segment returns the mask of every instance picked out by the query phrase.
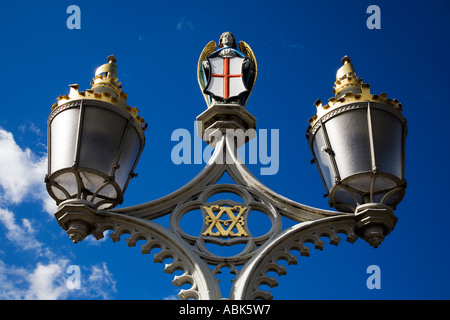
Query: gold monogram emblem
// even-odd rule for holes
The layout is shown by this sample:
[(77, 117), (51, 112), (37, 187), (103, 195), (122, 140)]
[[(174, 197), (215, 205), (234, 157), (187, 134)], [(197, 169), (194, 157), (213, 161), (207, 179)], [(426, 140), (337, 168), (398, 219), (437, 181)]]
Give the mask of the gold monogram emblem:
[[(206, 231), (201, 234), (207, 236), (235, 237), (244, 237), (248, 236), (247, 232), (243, 228), (244, 223), (244, 219), (243, 214), (247, 208), (247, 207), (236, 206), (232, 207), (223, 207), (216, 205), (210, 206), (203, 206), (208, 215), (205, 219), (205, 225), (209, 226)], [(229, 220), (221, 220), (221, 218), (224, 213), (229, 217)], [(217, 232), (213, 232), (214, 226), (217, 230)], [(232, 230), (236, 227), (236, 232)], [(226, 227), (227, 229), (223, 228)]]

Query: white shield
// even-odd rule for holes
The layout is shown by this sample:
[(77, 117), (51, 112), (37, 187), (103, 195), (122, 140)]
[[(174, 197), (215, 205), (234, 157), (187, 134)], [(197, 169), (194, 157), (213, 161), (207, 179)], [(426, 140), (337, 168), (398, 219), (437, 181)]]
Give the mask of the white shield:
[(238, 96), (247, 91), (247, 89), (243, 81), (243, 74), (242, 69), (244, 58), (240, 57), (235, 57), (225, 58), (218, 56), (219, 57), (208, 58), (210, 66), (210, 78), (207, 87), (205, 88), (205, 92), (212, 95), (226, 100), (230, 98)]

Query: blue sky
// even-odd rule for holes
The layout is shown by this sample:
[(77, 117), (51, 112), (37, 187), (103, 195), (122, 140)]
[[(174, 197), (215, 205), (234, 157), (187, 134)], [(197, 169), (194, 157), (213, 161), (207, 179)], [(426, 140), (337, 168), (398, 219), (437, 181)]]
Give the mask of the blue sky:
[[(1, 0), (0, 5), (0, 32), (2, 40), (0, 82), (1, 101), (0, 132), (0, 299), (173, 299), (179, 290), (171, 284), (173, 276), (164, 273), (162, 264), (153, 262), (152, 255), (142, 255), (138, 247), (128, 248), (124, 239), (114, 244), (108, 237), (99, 241), (89, 237), (75, 246), (54, 219), (55, 204), (46, 194), (43, 180), (46, 173), (46, 123), (50, 108), (58, 96), (68, 93), (70, 84), (78, 83), (81, 90), (87, 89), (97, 67), (106, 62), (106, 57), (112, 53), (118, 58), (118, 74), (131, 106), (136, 106), (149, 125), (146, 135), (146, 146), (137, 168), (138, 178), (133, 180), (126, 192), (124, 206), (134, 205), (162, 197), (187, 183), (202, 169), (204, 164), (173, 164), (170, 153), (176, 142), (170, 140), (175, 129), (185, 128), (195, 135), (194, 120), (206, 107), (196, 79), (197, 60), (204, 46), (225, 31), (233, 32), (237, 40), (244, 40), (252, 47), (258, 60), (259, 74), (246, 108), (257, 118), (257, 129), (279, 129), (279, 171), (274, 175), (259, 175), (262, 164), (250, 165), (252, 172), (266, 185), (278, 193), (303, 204), (328, 209), (328, 203), (316, 168), (309, 164), (311, 154), (304, 136), (308, 118), (315, 114), (314, 101), (330, 99), (336, 71), (344, 54), (350, 56), (359, 76), (371, 85), (371, 93), (385, 92), (402, 102), (409, 129), (407, 138), (406, 165), (407, 193), (395, 213), (399, 219), (395, 229), (376, 250), (359, 238), (353, 245), (344, 240), (336, 247), (327, 243), (322, 251), (311, 249), (310, 257), (300, 257), (297, 266), (287, 266), (287, 275), (278, 278), (279, 286), (270, 290), (276, 299), (450, 299), (449, 249), (446, 243), (449, 223), (446, 183), (450, 177), (446, 168), (450, 154), (446, 121), (450, 115), (446, 104), (450, 68), (447, 60), (449, 47), (448, 3), (444, 1), (380, 1), (350, 0), (345, 2), (327, 1), (248, 1), (242, 2), (206, 1), (19, 1)], [(81, 271), (81, 290), (69, 290), (66, 285), (68, 265), (78, 265)], [(66, 25), (68, 5), (77, 4), (81, 10), (81, 29), (69, 30)], [(381, 8), (381, 30), (367, 29), (367, 7), (374, 4)], [(375, 264), (381, 269), (381, 289), (368, 290), (366, 268)]]

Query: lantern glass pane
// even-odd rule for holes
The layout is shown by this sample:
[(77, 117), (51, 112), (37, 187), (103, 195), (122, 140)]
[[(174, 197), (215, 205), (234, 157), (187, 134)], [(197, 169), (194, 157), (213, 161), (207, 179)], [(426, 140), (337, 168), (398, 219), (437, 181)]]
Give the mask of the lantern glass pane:
[(56, 115), (56, 116), (52, 121), (50, 131), (51, 129), (50, 146), (51, 150), (50, 169), (50, 174), (60, 169), (72, 167), (75, 160), (76, 144), (78, 128), (79, 108), (71, 108), (63, 111)]
[[(354, 200), (356, 199), (360, 204), (362, 201), (361, 197), (359, 194), (353, 193), (351, 194), (346, 190), (342, 188), (338, 188), (334, 194), (333, 201), (334, 199), (335, 204), (346, 204), (356, 208), (357, 204), (358, 203)], [(343, 211), (347, 211), (350, 209), (346, 206), (342, 206), (339, 208)]]
[(402, 172), (403, 160), (402, 153), (403, 155), (402, 144), (403, 136), (402, 124), (397, 117), (385, 111), (371, 108), (372, 127), (374, 140), (375, 160), (378, 171), (389, 173), (401, 179), (402, 179)]
[(118, 154), (122, 138), (127, 122), (125, 118), (111, 111), (102, 108), (92, 107), (86, 107), (84, 114), (82, 139), (80, 153), (79, 166), (82, 167), (98, 170), (108, 175), (110, 174), (111, 169)]
[(105, 178), (100, 176), (93, 173), (82, 171), (84, 172), (80, 172), (80, 176), (82, 179), (85, 188), (92, 192), (93, 193), (97, 191), (103, 184), (105, 182)]
[[(395, 206), (400, 202), (403, 196), (404, 188), (403, 190), (399, 190), (395, 192), (394, 192), (385, 199), (384, 202), (386, 205)], [(381, 200), (380, 198), (379, 202)], [(383, 195), (384, 197), (384, 194)]]
[(393, 180), (388, 177), (380, 176), (381, 177), (377, 177), (374, 187), (374, 192), (382, 191), (383, 190), (387, 190), (393, 188), (397, 186), (397, 182)]
[(335, 152), (335, 158), (341, 180), (356, 173), (363, 172), (372, 171), (370, 144), (367, 117), (367, 109), (355, 109), (353, 110), (344, 112), (332, 118), (325, 123), (332, 150)]
[(117, 193), (114, 187), (110, 184), (106, 186), (99, 192), (99, 195), (104, 196), (109, 198), (113, 198), (113, 199), (117, 197)]
[(106, 203), (101, 205), (98, 207), (98, 210), (104, 210), (109, 208), (113, 206), (114, 205), (110, 203)]
[(368, 174), (357, 175), (350, 177), (343, 181), (346, 185), (355, 189), (361, 192), (369, 192), (371, 187), (372, 177), (372, 173), (368, 173)]
[(115, 173), (115, 177), (116, 181), (122, 190), (124, 188), (129, 176), (140, 150), (141, 146), (141, 141), (139, 135), (134, 127), (131, 127), (128, 132), (122, 151), (119, 161), (119, 167)]
[(326, 184), (327, 189), (330, 190), (334, 182), (334, 173), (331, 161), (330, 162), (330, 157), (328, 153), (324, 151), (327, 146), (326, 145), (323, 133), (322, 126), (316, 132), (314, 136), (313, 147), (314, 153), (320, 169), (321, 173)]
[(59, 189), (53, 186), (51, 186), (51, 191), (52, 191), (54, 196), (59, 200), (61, 201), (66, 199), (67, 198), (65, 194)]
[(67, 191), (70, 195), (76, 195), (78, 190), (77, 182), (74, 173), (70, 172), (66, 172), (56, 176), (54, 180), (57, 184)]

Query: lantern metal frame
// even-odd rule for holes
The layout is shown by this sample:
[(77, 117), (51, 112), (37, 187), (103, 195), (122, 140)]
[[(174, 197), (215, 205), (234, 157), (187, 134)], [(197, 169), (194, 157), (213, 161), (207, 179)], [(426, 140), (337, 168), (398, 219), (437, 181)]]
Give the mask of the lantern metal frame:
[[(407, 131), (407, 124), (406, 120), (398, 110), (390, 105), (380, 102), (362, 101), (360, 102), (348, 103), (326, 114), (318, 120), (310, 129), (307, 136), (310, 148), (313, 155), (311, 162), (316, 164), (318, 170), (324, 186), (326, 190), (326, 194), (329, 198), (329, 205), (341, 211), (351, 212), (355, 212), (358, 206), (368, 203), (375, 203), (385, 204), (387, 199), (394, 194), (398, 193), (397, 199), (388, 205), (394, 209), (394, 210), (404, 197), (406, 189), (405, 170), (405, 151)], [(339, 115), (362, 109), (367, 110), (367, 124), (371, 163), (371, 170), (367, 170), (363, 172), (356, 172), (342, 179), (339, 167), (336, 160), (336, 154), (330, 141), (326, 126), (327, 121)], [(381, 110), (396, 117), (401, 124), (402, 128), (401, 139), (401, 176), (398, 177), (391, 173), (380, 171), (378, 164), (374, 141), (374, 135), (372, 121), (372, 109)], [(329, 187), (323, 172), (320, 161), (313, 146), (315, 134), (320, 128), (322, 130), (325, 143), (325, 148), (319, 151), (327, 152), (333, 174), (332, 180), (334, 181), (333, 186)], [(362, 191), (354, 188), (346, 182), (359, 177), (367, 177), (370, 181), (370, 187), (368, 191)], [(354, 201), (354, 205), (339, 203), (335, 198), (335, 194), (339, 189), (343, 189), (346, 193), (352, 197)], [(385, 178), (391, 180), (394, 185), (386, 189), (375, 191), (375, 183), (378, 178)], [(382, 195), (381, 200), (375, 201), (376, 195)]]
[[(69, 199), (78, 199), (85, 200), (89, 199), (90, 202), (95, 203), (94, 208), (98, 208), (107, 205), (111, 208), (123, 203), (123, 196), (131, 179), (137, 175), (134, 172), (145, 145), (145, 137), (143, 131), (130, 114), (106, 102), (90, 99), (79, 99), (60, 105), (51, 112), (47, 123), (48, 137), (48, 141), (52, 142), (52, 122), (58, 115), (67, 110), (74, 108), (78, 109), (78, 118), (74, 157), (72, 166), (60, 169), (52, 173), (52, 146), (49, 142), (48, 149), (48, 174), (45, 179), (48, 193), (57, 201), (57, 204)], [(120, 142), (115, 158), (112, 163), (110, 172), (107, 174), (96, 169), (80, 166), (80, 153), (82, 141), (83, 125), (85, 118), (85, 112), (86, 108), (99, 108), (115, 114), (123, 118), (126, 123), (124, 130), (121, 135)], [(115, 180), (115, 174), (118, 169), (126, 139), (129, 131), (133, 126), (136, 132), (139, 136), (141, 142), (139, 151), (126, 180), (122, 188)], [(74, 175), (76, 182), (76, 192), (72, 194), (58, 183), (56, 179), (61, 175), (69, 172)], [(83, 172), (95, 174), (105, 181), (94, 191), (87, 188), (81, 175)], [(112, 186), (115, 191), (116, 197), (113, 198), (101, 195), (101, 191), (108, 186)], [(65, 198), (59, 198), (51, 188), (56, 188), (64, 194)]]

